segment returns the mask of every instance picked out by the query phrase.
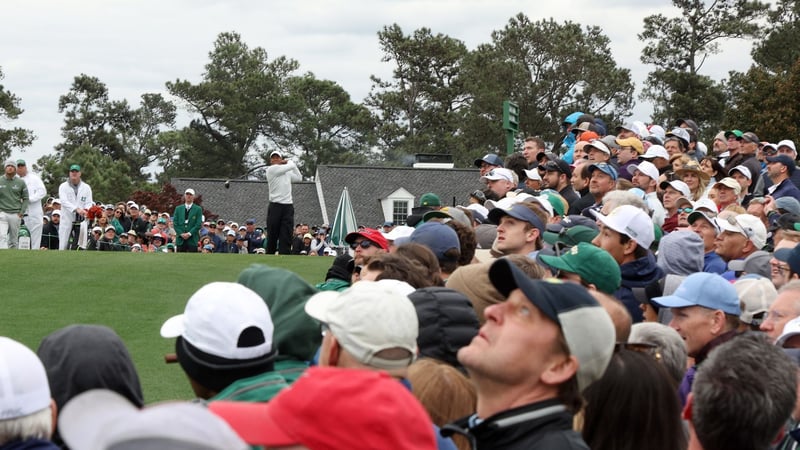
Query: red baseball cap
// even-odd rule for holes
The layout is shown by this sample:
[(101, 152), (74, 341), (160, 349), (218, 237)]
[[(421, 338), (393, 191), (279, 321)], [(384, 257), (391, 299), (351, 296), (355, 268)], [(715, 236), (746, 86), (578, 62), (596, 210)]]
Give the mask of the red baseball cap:
[(386, 448), (424, 450), (437, 448), (432, 423), (426, 411), (407, 388), (384, 372), (330, 367), (311, 367), (292, 386), (282, 391), (268, 403), (216, 401), (209, 404), (209, 409), (226, 421), (243, 440), (252, 445), (273, 446), (302, 445), (312, 449), (350, 450)]
[(345, 238), (345, 243), (351, 244), (355, 241), (358, 236), (360, 236), (376, 244), (384, 250), (388, 250), (388, 243), (386, 239), (383, 234), (379, 231), (375, 229), (371, 228), (365, 228), (359, 231), (349, 233)]

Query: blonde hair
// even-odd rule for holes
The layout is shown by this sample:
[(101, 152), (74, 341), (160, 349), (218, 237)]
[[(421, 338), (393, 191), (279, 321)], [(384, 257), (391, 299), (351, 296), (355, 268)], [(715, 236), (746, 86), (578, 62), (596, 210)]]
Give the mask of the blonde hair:
[(11, 419), (4, 420), (0, 420), (0, 445), (15, 441), (23, 441), (33, 439), (49, 440), (51, 436), (53, 427), (52, 421), (53, 415), (50, 405), (48, 407), (28, 415)]
[[(477, 393), (475, 388), (468, 378), (452, 366), (433, 359), (423, 358), (411, 365), (408, 370), (408, 379), (412, 387), (412, 393), (419, 400), (430, 416), (433, 423), (440, 427), (455, 420), (474, 413), (477, 405)], [(463, 436), (454, 436), (454, 441), (459, 450), (466, 450), (471, 447)]]

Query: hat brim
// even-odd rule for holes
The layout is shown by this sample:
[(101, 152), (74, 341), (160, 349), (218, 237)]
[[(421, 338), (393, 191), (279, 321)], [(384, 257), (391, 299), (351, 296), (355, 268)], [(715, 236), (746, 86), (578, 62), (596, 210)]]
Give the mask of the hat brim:
[(264, 446), (288, 446), (300, 444), (299, 440), (290, 436), (279, 425), (278, 421), (274, 420), (269, 411), (274, 408), (273, 403), (232, 402), (227, 401), (217, 401), (209, 403), (209, 410), (226, 421), (231, 428), (248, 444)]
[(329, 313), (330, 307), (335, 299), (339, 297), (340, 292), (334, 291), (324, 291), (313, 295), (309, 298), (304, 307), (307, 314), (321, 323), (329, 323), (330, 318)]
[(674, 308), (680, 308), (693, 306), (697, 306), (696, 303), (674, 295), (658, 297), (651, 298), (651, 302), (661, 307)]
[(560, 270), (564, 270), (573, 273), (577, 273), (574, 267), (573, 267), (560, 257), (559, 256), (541, 255), (540, 259), (544, 263), (553, 268)]
[(499, 259), (490, 266), (489, 273), (489, 279), (493, 285), (506, 299), (514, 289), (521, 289), (528, 300), (541, 310), (547, 317), (555, 322), (560, 328), (561, 323), (558, 317), (558, 313), (552, 305), (546, 302), (539, 300), (539, 296), (536, 294), (539, 290), (533, 281), (523, 272), (506, 259)]
[(184, 314), (181, 314), (173, 316), (163, 323), (160, 332), (161, 336), (165, 338), (174, 338), (182, 335), (185, 331)]
[(106, 424), (123, 422), (130, 419), (138, 413), (138, 408), (121, 395), (111, 390), (95, 389), (80, 394), (67, 403), (59, 415), (60, 433), (64, 441), (72, 448), (95, 448), (102, 443)]

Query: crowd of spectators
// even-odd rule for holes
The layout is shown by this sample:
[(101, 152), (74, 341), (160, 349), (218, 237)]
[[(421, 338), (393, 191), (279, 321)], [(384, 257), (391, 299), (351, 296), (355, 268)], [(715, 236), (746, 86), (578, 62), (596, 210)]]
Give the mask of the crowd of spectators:
[[(167, 358), (178, 363), (198, 400), (142, 407), (141, 388), (123, 345), (113, 331), (97, 326), (71, 326), (47, 336), (36, 354), (9, 338), (0, 338), (0, 448), (90, 448), (231, 448), (434, 449), (796, 449), (800, 438), (800, 403), (797, 395), (800, 360), (800, 196), (793, 141), (761, 142), (753, 131), (723, 130), (709, 147), (698, 140), (699, 130), (691, 119), (678, 120), (670, 131), (636, 122), (620, 125), (613, 133), (593, 117), (576, 112), (565, 120), (563, 146), (551, 153), (540, 138), (527, 138), (522, 152), (503, 158), (490, 153), (475, 161), (484, 189), (465, 190), (463, 206), (445, 206), (434, 192), (423, 195), (404, 223), (361, 228), (346, 235), (349, 251), (336, 253), (327, 240), (327, 227), (296, 226), (291, 248), (295, 255), (335, 255), (325, 276), (314, 287), (292, 272), (266, 265), (252, 265), (235, 282), (213, 282), (199, 288), (160, 328), (162, 338), (174, 340), (175, 353)], [(102, 206), (87, 247), (109, 249), (169, 250), (176, 239), (171, 214), (154, 212), (131, 202)], [(197, 249), (208, 252), (263, 253), (266, 233), (248, 219), (244, 226), (221, 220), (202, 224)], [(59, 219), (56, 205), (46, 205), (51, 224)], [(86, 349), (101, 357), (85, 361)]]

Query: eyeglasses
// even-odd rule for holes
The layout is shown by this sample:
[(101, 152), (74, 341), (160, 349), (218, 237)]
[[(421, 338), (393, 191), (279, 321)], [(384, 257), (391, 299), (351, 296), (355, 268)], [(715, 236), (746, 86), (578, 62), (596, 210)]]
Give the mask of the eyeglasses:
[(755, 329), (758, 329), (763, 322), (767, 313), (765, 312), (767, 311), (762, 311), (762, 312), (754, 314), (753, 315), (751, 321), (750, 326)]
[(361, 241), (350, 244), (350, 248), (354, 250), (360, 246), (362, 249), (366, 249), (373, 245), (374, 244), (370, 241), (366, 240)]
[(688, 214), (692, 212), (693, 212), (693, 208), (687, 207), (683, 208), (678, 209), (678, 213), (684, 213)]
[(749, 227), (745, 227), (740, 224), (736, 218), (736, 216), (727, 216), (726, 221), (731, 225), (737, 226), (747, 238), (747, 239), (751, 239), (754, 235), (754, 231)]
[(764, 152), (765, 155), (772, 156), (778, 154), (778, 150), (771, 147), (768, 147)]
[(614, 349), (614, 353), (616, 353), (623, 349), (643, 353), (648, 354), (658, 361), (662, 360), (662, 357), (658, 346), (654, 344), (641, 342), (617, 342)]

